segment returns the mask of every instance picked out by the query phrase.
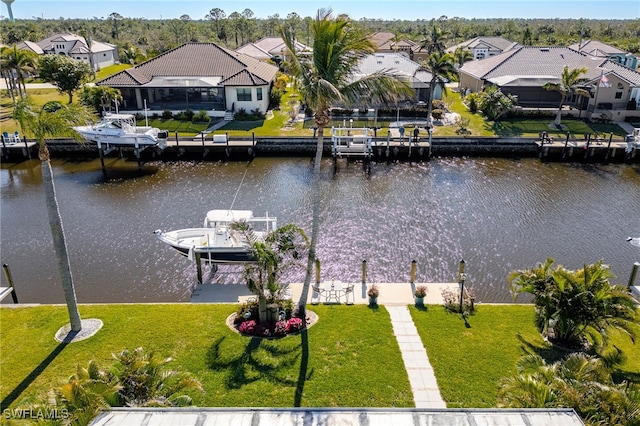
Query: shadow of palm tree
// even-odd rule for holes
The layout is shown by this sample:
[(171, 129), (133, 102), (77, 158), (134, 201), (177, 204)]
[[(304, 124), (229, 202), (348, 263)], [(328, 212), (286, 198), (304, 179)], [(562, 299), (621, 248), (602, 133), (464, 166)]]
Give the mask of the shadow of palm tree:
[(571, 353), (570, 350), (558, 347), (546, 342), (544, 343), (534, 342), (529, 340), (518, 333), (517, 338), (522, 345), (522, 350), (526, 353), (536, 354), (543, 358), (548, 364), (561, 360)]
[(308, 369), (309, 354), (308, 331), (305, 327), (300, 333), (301, 341), (301, 346), (302, 353), (299, 372), (296, 386), (293, 407), (302, 407), (302, 398), (306, 381), (310, 379), (313, 371), (309, 372)]
[(0, 402), (0, 412), (9, 407), (40, 375), (62, 351), (70, 342), (60, 342), (47, 357), (43, 360)]
[[(235, 352), (230, 356), (221, 348), (226, 337), (221, 337), (212, 344), (207, 353), (206, 362), (213, 371), (227, 371), (228, 375), (225, 382), (227, 389), (238, 389), (253, 382), (264, 379), (287, 386), (296, 386), (297, 382), (289, 378), (288, 372), (290, 367), (295, 364), (300, 356), (300, 345), (289, 348), (272, 341), (256, 337), (251, 338), (244, 350), (240, 353)], [(260, 350), (267, 353), (261, 355)]]

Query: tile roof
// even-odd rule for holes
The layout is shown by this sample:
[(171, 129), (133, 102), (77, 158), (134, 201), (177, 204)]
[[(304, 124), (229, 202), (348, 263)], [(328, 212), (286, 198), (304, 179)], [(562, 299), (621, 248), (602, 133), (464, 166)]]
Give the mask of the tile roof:
[(38, 54), (44, 54), (44, 52), (40, 46), (39, 47), (37, 43), (29, 41), (23, 41), (17, 44), (17, 48), (21, 50), (29, 50), (34, 52)]
[(212, 43), (187, 43), (176, 48), (163, 53), (133, 68), (128, 69), (105, 79), (98, 83), (99, 85), (116, 86), (139, 86), (148, 83), (155, 77), (220, 77), (228, 85), (263, 85), (273, 80), (278, 68), (254, 58), (222, 47)]
[[(75, 42), (69, 53), (89, 53), (88, 43), (84, 37), (71, 33), (61, 33), (59, 34), (55, 34), (49, 37), (35, 43), (44, 51), (52, 49), (52, 45), (56, 42)], [(96, 53), (115, 50), (116, 46), (108, 43), (104, 43), (93, 40), (91, 42), (91, 52)]]
[(398, 53), (377, 53), (368, 55), (361, 59), (358, 65), (358, 69), (357, 74), (362, 75), (369, 75), (383, 70), (394, 74), (406, 77), (411, 80), (419, 80), (425, 82), (430, 82), (432, 75), (421, 67), (421, 65)]
[(565, 66), (571, 68), (586, 68), (587, 72), (584, 77), (591, 81), (597, 80), (604, 73), (605, 75), (612, 73), (636, 86), (640, 86), (640, 73), (603, 58), (595, 58), (567, 47), (542, 47), (523, 46), (486, 59), (466, 62), (459, 70), (476, 78), (487, 80), (499, 78), (506, 76), (561, 76)]
[(477, 37), (470, 39), (451, 47), (446, 50), (452, 52), (457, 48), (462, 47), (472, 49), (476, 48), (484, 44), (493, 47), (497, 50), (506, 51), (521, 46), (517, 43), (502, 37), (486, 37)]
[(572, 49), (590, 55), (600, 57), (606, 57), (612, 54), (626, 54), (626, 52), (606, 43), (596, 40), (588, 40), (580, 43), (576, 43), (568, 47)]
[[(281, 37), (265, 37), (253, 43), (246, 44), (237, 49), (236, 52), (242, 53), (257, 58), (270, 58), (273, 56), (281, 54), (287, 49), (286, 45)], [(302, 43), (295, 41), (295, 47), (296, 51), (310, 50), (310, 48)]]

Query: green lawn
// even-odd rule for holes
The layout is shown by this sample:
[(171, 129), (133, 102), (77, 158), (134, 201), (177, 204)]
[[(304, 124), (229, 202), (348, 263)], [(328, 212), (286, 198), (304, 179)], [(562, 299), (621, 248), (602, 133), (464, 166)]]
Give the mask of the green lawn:
[[(58, 328), (69, 321), (65, 306), (43, 306), (28, 308), (0, 308), (0, 397), (3, 409), (43, 395), (49, 389), (69, 377), (78, 364), (85, 366), (92, 359), (105, 366), (112, 364), (111, 354), (138, 347), (174, 358), (173, 368), (191, 372), (202, 382), (205, 393), (191, 392), (196, 406), (244, 406), (413, 407), (413, 399), (407, 376), (385, 307), (373, 310), (366, 306), (312, 306), (320, 319), (307, 333), (276, 340), (243, 337), (227, 328), (225, 320), (235, 309), (234, 305), (167, 304), (153, 305), (81, 305), (80, 311), (83, 318), (100, 318), (106, 325), (89, 340), (66, 345), (59, 344), (52, 338)], [(528, 351), (538, 353), (550, 362), (558, 359), (566, 353), (551, 348), (543, 342), (533, 324), (533, 307), (529, 305), (481, 305), (475, 315), (469, 317), (466, 324), (459, 315), (447, 313), (442, 306), (429, 306), (425, 309), (409, 308), (434, 370), (442, 395), (449, 407), (495, 407), (498, 384), (501, 378), (512, 374), (517, 360)], [(640, 345), (633, 344), (628, 336), (613, 335), (613, 343), (624, 352), (624, 361), (615, 374), (618, 380), (629, 379), (640, 380)], [(635, 331), (640, 337), (640, 324)]]
[(29, 308), (0, 308), (0, 322), (2, 329), (0, 340), (0, 395), (3, 410), (9, 401), (14, 406), (29, 397), (44, 396), (47, 390), (74, 373), (77, 364), (85, 366), (91, 358), (103, 365), (111, 365), (111, 353), (138, 347), (174, 358), (173, 368), (191, 372), (202, 382), (205, 394), (193, 392), (194, 404), (201, 406), (343, 406), (413, 407), (413, 398), (398, 346), (393, 335), (388, 313), (383, 307), (373, 310), (364, 305), (350, 306), (315, 306), (311, 309), (318, 314), (319, 320), (307, 333), (274, 340), (243, 337), (227, 328), (224, 320), (236, 309), (234, 305), (156, 304), (150, 305), (100, 305), (80, 306), (82, 318), (100, 318), (105, 326), (91, 339), (62, 346), (52, 339), (58, 328), (69, 321), (65, 306), (44, 306)]
[(99, 81), (104, 79), (132, 66), (129, 64), (113, 64), (115, 65), (108, 66), (98, 71), (96, 75), (95, 81)]
[[(12, 133), (17, 130), (20, 131), (18, 123), (11, 118), (13, 110), (13, 103), (11, 98), (6, 90), (0, 90), (0, 127), (3, 132), (6, 131)], [(50, 101), (58, 101), (64, 104), (68, 103), (68, 97), (66, 94), (62, 94), (56, 89), (28, 89), (27, 92), (33, 99), (37, 105), (43, 105)]]
[[(430, 362), (434, 369), (441, 393), (449, 408), (458, 407), (496, 407), (498, 384), (501, 378), (513, 374), (516, 361), (527, 352), (537, 353), (547, 360), (552, 362), (564, 356), (564, 351), (555, 350), (543, 341), (534, 326), (534, 313), (532, 305), (480, 305), (475, 315), (469, 317), (466, 325), (460, 315), (448, 313), (442, 306), (429, 306), (425, 311), (410, 307), (411, 314), (427, 351)], [(614, 335), (613, 343), (623, 351), (626, 360), (619, 368), (618, 378), (632, 378), (636, 380), (640, 379), (640, 345), (634, 345), (628, 336)], [(636, 331), (640, 337), (640, 325)]]
[[(174, 136), (174, 132), (178, 131), (180, 136), (193, 136), (207, 129), (210, 123), (195, 123), (188, 121), (183, 121), (172, 119), (166, 120), (149, 118), (148, 120), (149, 126), (158, 128), (169, 131), (170, 138)], [(145, 125), (144, 119), (138, 122), (138, 125)]]
[(595, 134), (608, 137), (610, 133), (614, 133), (614, 137), (623, 137), (627, 134), (622, 128), (615, 124), (607, 124), (591, 123), (575, 119), (562, 119), (563, 130), (559, 130), (552, 124), (554, 119), (548, 118), (509, 118), (492, 123), (487, 123), (487, 127), (491, 127), (497, 135), (504, 136), (512, 136), (538, 137), (539, 133), (544, 131), (548, 132), (550, 137), (556, 138), (564, 140), (568, 131), (574, 137), (582, 139), (584, 134)]

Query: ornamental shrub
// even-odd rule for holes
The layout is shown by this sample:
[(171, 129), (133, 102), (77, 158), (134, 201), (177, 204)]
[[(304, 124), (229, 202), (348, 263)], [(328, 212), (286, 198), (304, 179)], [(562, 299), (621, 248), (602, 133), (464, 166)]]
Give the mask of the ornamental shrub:
[(301, 318), (297, 318), (295, 317), (289, 319), (286, 324), (286, 332), (289, 333), (293, 333), (299, 331), (303, 328), (303, 322)]

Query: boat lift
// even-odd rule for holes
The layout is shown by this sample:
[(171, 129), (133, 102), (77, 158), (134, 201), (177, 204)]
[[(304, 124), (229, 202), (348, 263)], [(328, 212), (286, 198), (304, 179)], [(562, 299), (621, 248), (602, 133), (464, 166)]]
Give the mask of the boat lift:
[(368, 128), (336, 127), (331, 127), (332, 143), (332, 155), (334, 159), (334, 169), (337, 169), (337, 159), (344, 157), (348, 158), (351, 157), (362, 158), (364, 161), (364, 166), (370, 173), (371, 169), (371, 159), (373, 151), (371, 146), (374, 133), (372, 129)]

